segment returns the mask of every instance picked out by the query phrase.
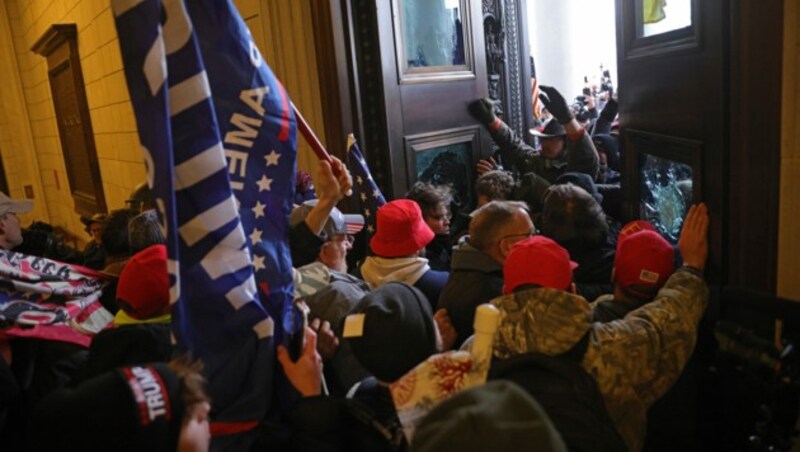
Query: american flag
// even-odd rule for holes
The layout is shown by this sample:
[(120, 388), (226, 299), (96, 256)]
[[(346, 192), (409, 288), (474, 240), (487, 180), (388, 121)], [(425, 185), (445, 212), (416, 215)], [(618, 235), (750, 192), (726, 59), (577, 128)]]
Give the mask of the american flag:
[(288, 220), (296, 173), (296, 124), (287, 95), (258, 50), (247, 27), (230, 1), (198, 0), (112, 0), (130, 96), (133, 103), (148, 176), (167, 233), (174, 331), (178, 353), (185, 352), (203, 360), (213, 402), (212, 421), (213, 448), (248, 448), (254, 436), (253, 430), (272, 402), (274, 345), (291, 326), (293, 283), (287, 236)]
[(347, 156), (348, 166), (354, 181), (354, 189), (362, 207), (362, 213), (365, 219), (367, 233), (369, 238), (376, 232), (376, 213), (378, 208), (386, 204), (386, 200), (372, 177), (367, 163), (362, 154), (353, 135), (349, 133), (348, 138), (348, 154)]

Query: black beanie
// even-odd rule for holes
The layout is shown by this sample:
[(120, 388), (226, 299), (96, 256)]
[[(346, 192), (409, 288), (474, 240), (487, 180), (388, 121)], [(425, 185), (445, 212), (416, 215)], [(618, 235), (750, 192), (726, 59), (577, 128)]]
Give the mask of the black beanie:
[(598, 204), (602, 203), (603, 197), (601, 193), (598, 190), (597, 186), (591, 176), (587, 174), (578, 172), (566, 172), (558, 177), (554, 183), (554, 185), (566, 184), (570, 183), (581, 188), (594, 197)]
[(409, 452), (449, 451), (470, 452), (474, 451), (515, 452), (522, 449), (532, 448), (538, 451), (566, 452), (567, 448), (558, 432), (543, 409), (529, 394), (514, 383), (507, 381), (498, 380), (460, 392), (436, 406), (422, 421), (415, 433)]
[(86, 381), (75, 388), (57, 391), (42, 401), (37, 408), (34, 425), (36, 450), (67, 450), (96, 451), (104, 450), (127, 451), (147, 450), (151, 452), (176, 450), (184, 412), (180, 382), (172, 370), (164, 362), (117, 369)]
[(345, 320), (343, 337), (349, 341), (356, 359), (379, 380), (386, 382), (394, 382), (427, 358), (436, 352), (436, 332), (430, 305), (424, 294), (414, 287), (404, 283), (393, 282), (382, 286), (364, 296), (357, 304)]

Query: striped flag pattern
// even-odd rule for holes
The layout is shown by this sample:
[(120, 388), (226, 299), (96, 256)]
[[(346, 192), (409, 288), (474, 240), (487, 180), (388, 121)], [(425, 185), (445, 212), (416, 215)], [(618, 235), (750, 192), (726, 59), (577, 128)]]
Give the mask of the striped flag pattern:
[(173, 326), (177, 353), (188, 353), (203, 360), (212, 398), (212, 448), (249, 448), (256, 426), (272, 403), (275, 340), (281, 341), (285, 332), (293, 332), (291, 305), (294, 292), (287, 232), (296, 168), (296, 124), (287, 94), (262, 58), (247, 27), (230, 1), (198, 0), (112, 0), (130, 96), (133, 103), (148, 176), (168, 240)]

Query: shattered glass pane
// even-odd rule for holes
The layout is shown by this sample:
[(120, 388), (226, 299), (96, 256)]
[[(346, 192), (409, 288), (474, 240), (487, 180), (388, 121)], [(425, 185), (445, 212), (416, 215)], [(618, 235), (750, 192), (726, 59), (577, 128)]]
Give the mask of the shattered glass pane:
[(676, 244), (685, 213), (692, 202), (692, 169), (689, 165), (650, 155), (644, 154), (644, 161), (640, 170), (641, 190), (640, 212), (641, 218), (651, 222), (663, 236), (672, 242)]

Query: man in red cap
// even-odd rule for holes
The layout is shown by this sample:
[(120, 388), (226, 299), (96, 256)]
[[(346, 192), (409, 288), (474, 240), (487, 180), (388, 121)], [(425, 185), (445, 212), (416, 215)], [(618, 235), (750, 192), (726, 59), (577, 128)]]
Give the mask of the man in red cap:
[(116, 289), (116, 299), (120, 307), (114, 319), (114, 327), (103, 330), (94, 338), (90, 347), (88, 358), (77, 378), (81, 380), (91, 378), (118, 367), (153, 362), (164, 362), (169, 360), (172, 354), (172, 348), (170, 340), (170, 328), (169, 277), (167, 269), (167, 251), (165, 245), (159, 244), (148, 247), (133, 256), (122, 269)]
[(593, 304), (595, 321), (608, 322), (623, 318), (627, 313), (636, 309), (651, 301), (675, 270), (675, 251), (672, 245), (661, 236), (649, 222), (639, 220), (629, 223), (620, 232), (616, 250), (612, 280), (614, 287), (614, 293), (599, 297)]
[[(635, 452), (643, 449), (646, 430), (647, 411), (654, 402), (663, 396), (677, 379), (693, 351), (696, 340), (698, 324), (708, 303), (708, 288), (703, 278), (703, 271), (708, 255), (708, 214), (704, 203), (690, 207), (678, 244), (685, 264), (669, 277), (652, 301), (617, 321), (606, 323), (594, 322), (593, 310), (586, 300), (569, 292), (572, 264), (566, 251), (547, 239), (536, 237), (521, 241), (513, 248), (504, 265), (504, 295), (491, 301), (504, 313), (495, 339), (494, 356), (501, 360), (528, 353), (537, 353), (556, 357), (583, 347), (580, 365), (596, 382), (608, 414), (628, 449)], [(662, 276), (640, 273), (636, 283), (658, 284)], [(628, 289), (642, 284), (630, 284)]]
[(374, 256), (367, 257), (361, 268), (362, 277), (373, 289), (394, 281), (404, 282), (417, 288), (424, 293), (433, 308), (435, 307), (441, 292), (449, 276), (449, 272), (432, 270), (421, 252), (433, 239), (435, 234), (424, 220), (419, 205), (410, 199), (397, 199), (386, 204), (377, 211), (376, 232), (369, 243)]

